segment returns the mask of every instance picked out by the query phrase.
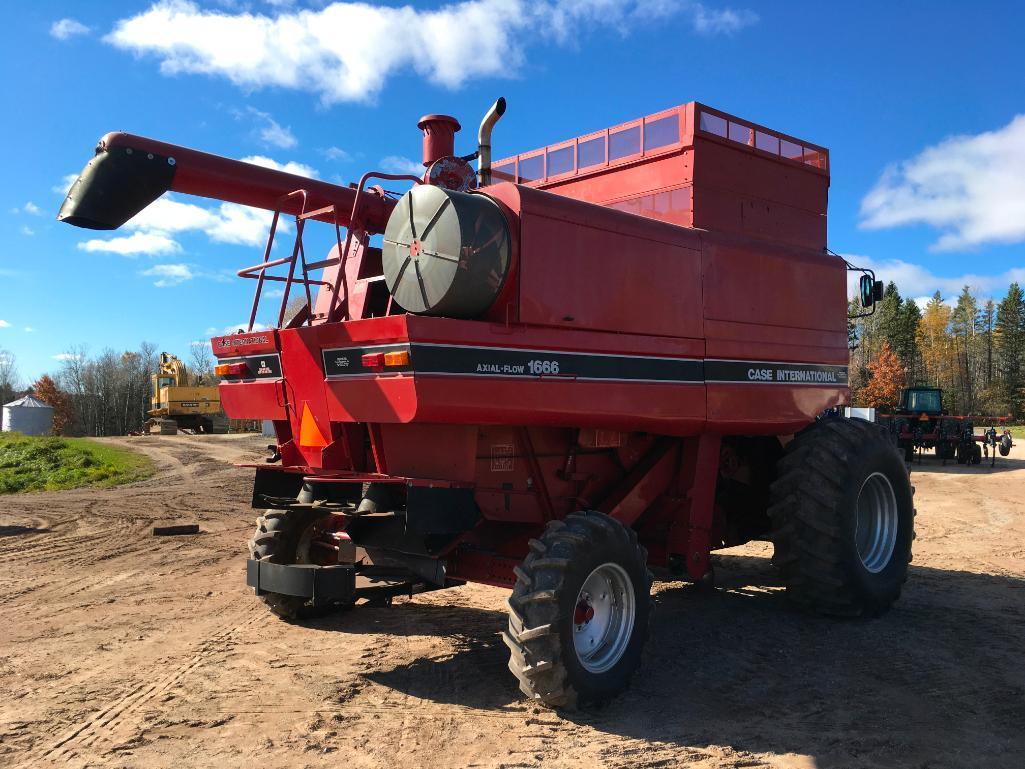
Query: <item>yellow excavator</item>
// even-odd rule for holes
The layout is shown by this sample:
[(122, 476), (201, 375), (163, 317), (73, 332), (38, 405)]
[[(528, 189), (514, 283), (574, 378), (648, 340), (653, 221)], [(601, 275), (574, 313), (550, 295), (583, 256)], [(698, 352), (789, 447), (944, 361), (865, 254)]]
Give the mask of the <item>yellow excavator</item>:
[(221, 408), (217, 386), (189, 386), (187, 370), (182, 360), (163, 351), (160, 356), (158, 372), (152, 376), (151, 409), (146, 412), (150, 418), (144, 425), (144, 432), (149, 434), (174, 435), (179, 429), (199, 433), (228, 433), (228, 420)]

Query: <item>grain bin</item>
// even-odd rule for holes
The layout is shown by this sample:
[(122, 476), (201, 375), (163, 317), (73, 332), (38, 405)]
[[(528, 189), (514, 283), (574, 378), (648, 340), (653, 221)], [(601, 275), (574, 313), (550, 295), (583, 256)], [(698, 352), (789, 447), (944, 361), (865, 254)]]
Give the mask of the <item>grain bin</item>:
[(53, 408), (32, 396), (26, 396), (4, 405), (2, 415), (2, 431), (7, 432), (17, 432), (31, 436), (51, 435), (53, 420)]

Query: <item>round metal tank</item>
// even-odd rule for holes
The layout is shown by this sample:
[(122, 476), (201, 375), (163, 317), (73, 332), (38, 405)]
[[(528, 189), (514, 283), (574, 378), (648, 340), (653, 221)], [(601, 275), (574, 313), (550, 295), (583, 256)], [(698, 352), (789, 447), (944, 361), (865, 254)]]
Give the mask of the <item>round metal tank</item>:
[(385, 231), (382, 258), (386, 285), (395, 302), (408, 312), (458, 318), (473, 318), (485, 312), (497, 299), (509, 271), (511, 247), (507, 219), (497, 203), (484, 195), (463, 193), (428, 185), (418, 185), (401, 197), (391, 214)]
[(2, 411), (2, 432), (16, 432), (31, 436), (51, 435), (53, 422), (53, 408), (46, 404), (30, 396), (27, 396), (4, 405)]

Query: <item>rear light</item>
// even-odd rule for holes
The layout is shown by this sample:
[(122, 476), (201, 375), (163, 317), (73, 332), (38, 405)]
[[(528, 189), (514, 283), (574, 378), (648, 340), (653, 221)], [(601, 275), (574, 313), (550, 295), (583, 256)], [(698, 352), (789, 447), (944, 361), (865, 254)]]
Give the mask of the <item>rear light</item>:
[(361, 360), (362, 366), (365, 368), (382, 368), (385, 364), (385, 353), (369, 353), (362, 355)]
[(384, 354), (384, 365), (389, 367), (394, 366), (405, 366), (409, 364), (410, 358), (408, 351), (392, 351)]
[(231, 376), (244, 376), (248, 370), (247, 364), (243, 362), (238, 363), (220, 364), (215, 366), (214, 371), (215, 375), (220, 377)]

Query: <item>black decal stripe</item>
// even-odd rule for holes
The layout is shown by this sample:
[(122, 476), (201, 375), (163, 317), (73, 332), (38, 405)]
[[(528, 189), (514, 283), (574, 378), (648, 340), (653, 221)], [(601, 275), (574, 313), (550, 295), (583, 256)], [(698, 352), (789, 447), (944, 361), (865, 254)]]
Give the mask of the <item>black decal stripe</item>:
[(848, 386), (848, 366), (836, 365), (782, 362), (715, 360), (710, 359), (705, 362), (705, 380), (710, 383), (739, 383)]
[[(668, 383), (682, 384), (725, 383), (777, 384), (847, 387), (849, 369), (842, 365), (710, 359), (706, 360), (634, 355), (544, 350), (524, 348), (484, 347), (430, 343), (374, 345), (323, 350), (324, 371), (332, 379), (407, 374), (441, 376), (476, 376), (506, 378), (564, 378), (583, 381)], [(367, 368), (362, 365), (363, 354), (404, 350), (410, 351), (411, 365), (402, 367)]]
[(471, 375), (537, 378), (542, 376), (603, 380), (687, 382), (702, 382), (702, 361), (695, 360), (633, 356), (622, 356), (542, 350), (431, 345), (415, 344), (411, 345), (414, 372), (418, 374)]
[(280, 357), (278, 353), (261, 354), (239, 357), (218, 359), (217, 364), (222, 364), (242, 362), (247, 363), (247, 374), (239, 378), (240, 381), (282, 377), (282, 369)]
[(390, 374), (396, 374), (410, 371), (412, 366), (390, 367), (385, 369), (364, 367), (362, 360), (363, 355), (370, 353), (384, 353), (396, 351), (409, 351), (411, 345), (405, 344), (389, 344), (385, 345), (372, 345), (322, 350), (322, 354), (324, 370), (328, 378)]

